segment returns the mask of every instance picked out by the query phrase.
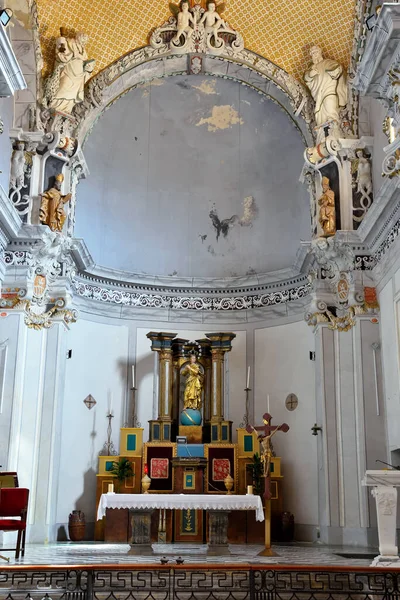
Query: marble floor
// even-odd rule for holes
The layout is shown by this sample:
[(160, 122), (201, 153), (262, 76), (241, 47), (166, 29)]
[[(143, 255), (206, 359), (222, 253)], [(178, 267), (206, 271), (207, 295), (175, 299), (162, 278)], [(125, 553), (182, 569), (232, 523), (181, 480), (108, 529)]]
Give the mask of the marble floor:
[[(154, 556), (136, 556), (128, 555), (129, 546), (125, 544), (110, 544), (94, 542), (85, 542), (79, 543), (64, 542), (47, 544), (26, 544), (25, 557), (15, 560), (13, 552), (2, 551), (0, 546), (0, 554), (10, 558), (9, 565), (77, 565), (98, 565), (117, 564), (121, 565), (144, 564), (148, 565), (161, 563), (161, 558), (165, 557), (170, 565), (176, 564), (176, 559), (181, 556), (186, 564), (266, 564), (356, 566), (366, 567), (370, 565), (373, 557), (378, 553), (376, 549), (347, 547), (336, 547), (313, 544), (298, 544), (274, 545), (273, 549), (277, 556), (271, 557), (257, 556), (264, 547), (257, 545), (230, 545), (231, 556), (207, 556), (207, 546), (192, 544), (153, 544)], [(8, 564), (0, 558), (0, 568)], [(351, 553), (357, 556), (350, 559)]]

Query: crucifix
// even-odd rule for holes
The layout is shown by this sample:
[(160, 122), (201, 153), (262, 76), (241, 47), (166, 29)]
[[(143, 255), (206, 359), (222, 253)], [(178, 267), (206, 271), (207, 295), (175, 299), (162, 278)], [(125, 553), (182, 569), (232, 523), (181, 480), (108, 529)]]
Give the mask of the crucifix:
[(271, 426), (272, 416), (268, 413), (263, 414), (263, 425), (254, 427), (249, 425), (246, 428), (247, 432), (250, 433), (257, 432), (259, 441), (260, 441), (262, 448), (262, 460), (264, 468), (265, 486), (264, 497), (267, 501), (271, 499), (270, 482), (270, 466), (273, 455), (271, 444), (271, 439), (279, 430), (285, 433), (289, 431), (289, 426), (285, 423), (278, 426)]
[(273, 456), (273, 452), (271, 443), (271, 439), (279, 430), (285, 433), (289, 431), (289, 426), (285, 423), (278, 426), (271, 426), (272, 417), (268, 412), (263, 415), (263, 425), (255, 427), (247, 424), (246, 431), (250, 433), (256, 432), (262, 447), (262, 455), (261, 459), (264, 467), (265, 487), (264, 491), (265, 507), (265, 549), (259, 554), (266, 556), (275, 555), (271, 549), (271, 503), (270, 474), (270, 467)]

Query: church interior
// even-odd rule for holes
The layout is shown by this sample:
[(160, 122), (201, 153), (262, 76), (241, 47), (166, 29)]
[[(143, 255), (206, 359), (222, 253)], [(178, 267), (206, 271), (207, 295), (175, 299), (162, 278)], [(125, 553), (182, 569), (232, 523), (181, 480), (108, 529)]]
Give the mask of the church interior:
[(400, 439), (400, 3), (365, 0), (298, 1), (166, 0), (105, 2), (101, 0), (0, 0), (0, 600), (148, 600), (302, 600), (400, 598), (400, 564), (397, 542)]

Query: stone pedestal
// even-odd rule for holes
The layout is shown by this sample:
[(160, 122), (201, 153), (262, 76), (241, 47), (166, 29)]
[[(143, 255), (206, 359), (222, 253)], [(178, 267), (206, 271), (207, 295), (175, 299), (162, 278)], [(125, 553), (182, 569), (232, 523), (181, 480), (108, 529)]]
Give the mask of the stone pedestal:
[(229, 555), (230, 553), (228, 542), (228, 521), (229, 511), (215, 511), (209, 510), (209, 532), (208, 555), (214, 556), (218, 555)]
[(188, 444), (193, 444), (191, 443), (198, 444), (202, 443), (202, 426), (193, 426), (179, 425), (179, 436), (186, 436)]
[(379, 554), (373, 561), (371, 566), (388, 566), (393, 565), (400, 566), (400, 561), (396, 539), (397, 533), (396, 528), (397, 506), (397, 490), (395, 486), (400, 486), (400, 472), (392, 470), (388, 471), (375, 470), (367, 472), (362, 482), (363, 486), (372, 486), (371, 494), (375, 497), (378, 523), (379, 549)]
[(139, 510), (131, 509), (130, 511), (132, 526), (132, 537), (130, 543), (131, 548), (127, 554), (140, 555), (152, 555), (153, 553), (151, 542), (151, 516), (154, 510)]

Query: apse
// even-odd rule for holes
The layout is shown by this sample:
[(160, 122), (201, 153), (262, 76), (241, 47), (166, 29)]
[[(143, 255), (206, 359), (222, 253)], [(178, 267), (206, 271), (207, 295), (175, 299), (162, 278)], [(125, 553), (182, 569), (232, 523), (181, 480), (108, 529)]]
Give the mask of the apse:
[(84, 240), (96, 266), (132, 274), (194, 278), (229, 278), (268, 273), (292, 267), (301, 241), (310, 239), (309, 197), (306, 188), (299, 183), (303, 160), (304, 143), (301, 134), (285, 109), (272, 99), (234, 81), (210, 76), (189, 77), (185, 75), (156, 80), (135, 88), (112, 105), (97, 122), (84, 148), (91, 176), (79, 186), (75, 236)]

